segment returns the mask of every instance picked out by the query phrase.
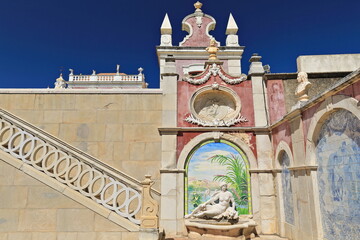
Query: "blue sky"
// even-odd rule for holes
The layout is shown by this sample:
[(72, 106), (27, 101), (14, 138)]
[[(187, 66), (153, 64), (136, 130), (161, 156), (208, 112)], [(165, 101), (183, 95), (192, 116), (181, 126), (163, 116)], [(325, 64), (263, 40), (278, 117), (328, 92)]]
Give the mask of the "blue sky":
[[(120, 71), (130, 74), (136, 74), (138, 68), (142, 67), (151, 88), (159, 87), (159, 73), (155, 47), (160, 41), (160, 27), (165, 14), (168, 13), (173, 29), (173, 44), (177, 45), (187, 33), (181, 31), (181, 22), (184, 17), (194, 12), (193, 0), (169, 1), (162, 0), (150, 1), (140, 0), (136, 1), (110, 0), (97, 1), (93, 0), (0, 0), (0, 88), (41, 88), (52, 87), (62, 68), (66, 80), (68, 76), (68, 69), (73, 68), (75, 73), (90, 74), (94, 68), (97, 72), (115, 72), (117, 63), (121, 65)], [(203, 0), (203, 11), (217, 19), (216, 29), (210, 33), (224, 46), (226, 24), (231, 11), (239, 27), (239, 36), (240, 44), (246, 47), (242, 62), (244, 74), (248, 72), (248, 61), (252, 53), (259, 53), (263, 58), (263, 64), (270, 64), (272, 72), (296, 72), (296, 57), (300, 55), (352, 53), (360, 53), (360, 20), (359, 16), (360, 0), (333, 0), (323, 1), (311, 0), (293, 1), (277, 0), (273, 1), (265, 0), (252, 1), (230, 0), (217, 1), (213, 0)]]

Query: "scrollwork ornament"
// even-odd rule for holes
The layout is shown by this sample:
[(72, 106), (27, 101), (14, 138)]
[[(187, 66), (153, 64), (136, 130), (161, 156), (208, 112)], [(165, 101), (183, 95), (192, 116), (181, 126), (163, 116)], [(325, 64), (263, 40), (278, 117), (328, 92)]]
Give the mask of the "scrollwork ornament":
[(184, 121), (201, 126), (206, 127), (217, 127), (222, 126), (229, 127), (242, 122), (246, 122), (248, 121), (247, 118), (239, 114), (236, 118), (228, 120), (223, 120), (215, 119), (211, 121), (207, 121), (196, 118), (194, 115), (190, 114), (189, 116), (184, 119)]

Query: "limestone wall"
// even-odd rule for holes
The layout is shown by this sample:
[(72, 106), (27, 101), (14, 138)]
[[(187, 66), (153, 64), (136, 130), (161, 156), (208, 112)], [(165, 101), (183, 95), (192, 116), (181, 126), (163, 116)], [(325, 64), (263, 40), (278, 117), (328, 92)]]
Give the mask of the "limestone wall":
[(162, 106), (160, 90), (144, 90), (136, 92), (95, 91), (87, 93), (83, 91), (67, 89), (61, 92), (48, 90), (3, 90), (0, 94), (0, 107), (59, 138), (110, 165), (139, 180), (143, 179), (145, 174), (151, 174), (156, 181), (155, 188), (159, 190), (159, 174), (161, 154), (161, 139), (157, 129), (161, 124), (161, 114)]
[[(310, 99), (315, 96), (322, 93), (323, 92), (328, 88), (336, 83), (341, 78), (309, 78), (309, 80), (312, 84), (311, 89), (310, 87), (308, 96), (309, 95)], [(297, 100), (297, 99), (294, 93), (298, 83), (296, 78), (292, 79), (287, 79), (283, 81), (284, 86), (285, 104), (286, 108), (286, 112), (290, 112), (291, 108), (296, 104)]]
[(124, 239), (129, 240), (138, 238), (138, 232), (129, 232), (125, 229), (88, 209), (80, 204), (38, 181), (0, 159), (0, 239), (5, 240), (16, 240), (21, 239), (32, 240), (86, 240), (115, 239), (119, 240)]
[(349, 72), (354, 71), (360, 67), (360, 54), (337, 54), (333, 55), (317, 55), (299, 56), (297, 59), (297, 66), (298, 72), (302, 71), (309, 72)]

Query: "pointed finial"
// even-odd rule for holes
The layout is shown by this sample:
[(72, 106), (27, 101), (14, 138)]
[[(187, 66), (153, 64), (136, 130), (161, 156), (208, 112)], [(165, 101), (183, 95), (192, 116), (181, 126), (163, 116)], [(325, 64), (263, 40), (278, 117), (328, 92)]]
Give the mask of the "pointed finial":
[(116, 66), (116, 73), (119, 74), (120, 66), (118, 63)]
[(165, 34), (172, 34), (172, 27), (170, 21), (168, 17), (168, 16), (167, 12), (163, 20), (160, 30), (162, 35)]
[(238, 28), (238, 27), (231, 13), (230, 13), (228, 22), (226, 30), (226, 35), (228, 35), (233, 34), (233, 35), (237, 34)]
[(194, 6), (197, 12), (198, 11), (202, 11), (201, 8), (203, 4), (201, 2), (197, 1), (194, 5)]

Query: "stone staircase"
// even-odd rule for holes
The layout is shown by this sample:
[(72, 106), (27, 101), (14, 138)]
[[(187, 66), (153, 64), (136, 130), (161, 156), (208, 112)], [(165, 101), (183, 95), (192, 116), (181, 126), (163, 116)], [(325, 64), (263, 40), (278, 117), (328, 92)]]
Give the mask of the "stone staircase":
[[(157, 201), (160, 197), (160, 193), (150, 188), (151, 182), (148, 176), (146, 181), (141, 182), (111, 167), (97, 159), (38, 128), (4, 110), (0, 109), (0, 159), (59, 192), (72, 199), (112, 222), (131, 232), (136, 232), (140, 231), (140, 226), (146, 212), (142, 207), (144, 203), (144, 196), (147, 197), (146, 204), (156, 208), (156, 202), (150, 199), (153, 195)], [(144, 194), (143, 189), (149, 192)], [(146, 220), (152, 219), (152, 216)]]

